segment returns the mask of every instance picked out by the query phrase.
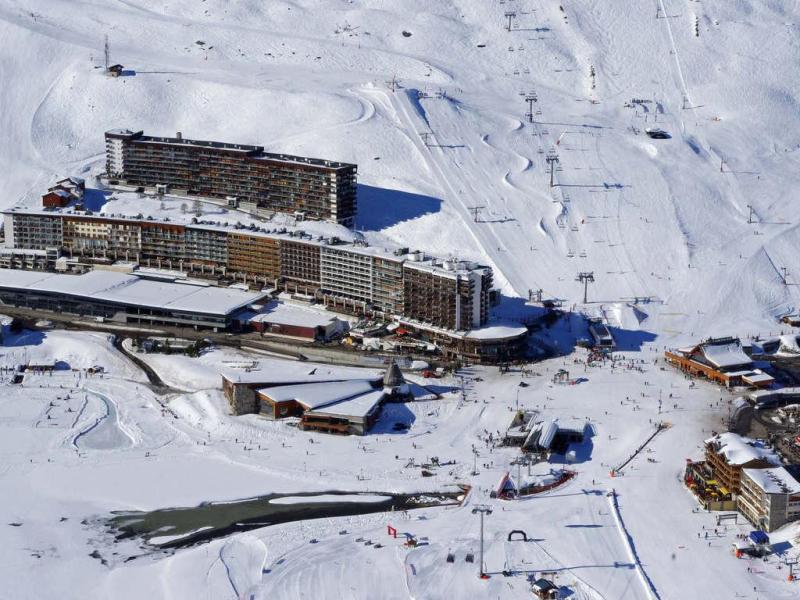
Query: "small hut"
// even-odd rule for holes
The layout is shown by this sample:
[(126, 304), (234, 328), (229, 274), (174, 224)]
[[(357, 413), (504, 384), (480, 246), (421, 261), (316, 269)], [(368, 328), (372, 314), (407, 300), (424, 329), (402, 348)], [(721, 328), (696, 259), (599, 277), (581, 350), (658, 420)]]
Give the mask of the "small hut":
[(531, 589), (536, 597), (545, 600), (559, 599), (559, 587), (549, 579), (540, 578), (532, 584)]

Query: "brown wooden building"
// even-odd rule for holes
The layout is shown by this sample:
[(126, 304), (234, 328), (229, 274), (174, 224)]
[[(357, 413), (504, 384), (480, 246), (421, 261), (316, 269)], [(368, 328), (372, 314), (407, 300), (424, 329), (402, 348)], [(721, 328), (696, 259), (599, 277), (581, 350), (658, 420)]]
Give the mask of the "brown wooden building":
[(665, 352), (665, 359), (672, 365), (693, 376), (706, 378), (710, 381), (729, 387), (742, 386), (759, 387), (768, 387), (775, 381), (771, 376), (755, 368), (752, 359), (745, 354), (738, 338), (711, 338), (692, 347)]

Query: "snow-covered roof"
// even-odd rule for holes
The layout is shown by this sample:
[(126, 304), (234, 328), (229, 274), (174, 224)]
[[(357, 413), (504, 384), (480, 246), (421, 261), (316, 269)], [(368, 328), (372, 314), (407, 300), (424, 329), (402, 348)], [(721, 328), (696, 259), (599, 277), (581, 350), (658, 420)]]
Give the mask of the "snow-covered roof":
[(772, 464), (776, 465), (780, 465), (780, 460), (773, 450), (765, 447), (761, 443), (751, 439), (743, 437), (731, 432), (726, 432), (715, 436), (706, 440), (706, 444), (711, 444), (718, 454), (722, 454), (728, 464), (733, 465), (743, 465), (756, 460), (765, 460)]
[(558, 424), (556, 420), (550, 420), (543, 423), (539, 444), (542, 448), (549, 449), (558, 431)]
[(743, 473), (767, 494), (800, 494), (800, 483), (783, 467), (760, 469), (743, 469)]
[(476, 339), (485, 340), (504, 339), (516, 337), (527, 333), (527, 328), (519, 325), (513, 324), (497, 323), (474, 329), (465, 334), (467, 339)]
[(106, 131), (107, 134), (116, 135), (129, 135), (135, 133), (132, 130), (124, 128), (115, 128)]
[(226, 315), (263, 298), (264, 294), (247, 292), (239, 289), (213, 287), (195, 282), (175, 280), (156, 281), (125, 273), (101, 270), (94, 270), (81, 275), (57, 274), (9, 269), (4, 269), (0, 287), (25, 291), (53, 293), (124, 305), (215, 315)]
[(69, 183), (79, 186), (85, 185), (85, 180), (82, 178), (74, 176), (70, 176), (65, 178), (61, 179), (56, 182), (56, 185), (60, 184)]
[(769, 375), (758, 370), (749, 373), (744, 375), (743, 378), (746, 382), (753, 384), (766, 383), (773, 381), (775, 379)]
[(434, 273), (441, 276), (454, 278), (468, 276), (475, 272), (488, 269), (473, 262), (452, 259), (443, 260), (435, 258), (427, 257), (421, 260), (415, 259), (412, 254), (409, 261), (405, 265), (407, 268)]
[(445, 334), (451, 337), (465, 339), (488, 340), (503, 340), (527, 334), (527, 329), (522, 326), (499, 323), (495, 323), (467, 331), (459, 330), (455, 331), (413, 319), (404, 317), (399, 317), (398, 322), (402, 325), (423, 331)]
[(295, 400), (309, 410), (315, 409), (373, 391), (373, 387), (370, 380), (362, 379), (348, 381), (312, 383), (263, 388), (259, 389), (258, 393), (267, 396), (277, 403)]
[(701, 350), (706, 359), (714, 366), (718, 368), (723, 368), (732, 367), (740, 365), (751, 364), (752, 360), (743, 351), (740, 342), (737, 340), (726, 344), (701, 344)]
[(339, 320), (336, 316), (324, 311), (292, 305), (277, 301), (269, 304), (265, 307), (264, 311), (256, 314), (248, 319), (252, 322), (264, 322), (285, 325), (308, 327), (327, 326)]
[(31, 368), (47, 367), (50, 368), (55, 367), (56, 361), (54, 358), (33, 358), (28, 361), (27, 366)]
[(319, 414), (338, 416), (356, 417), (363, 418), (370, 414), (383, 400), (387, 394), (382, 390), (375, 390), (345, 400), (336, 402), (332, 404), (319, 407), (312, 412)]
[(222, 368), (221, 375), (231, 382), (246, 384), (262, 384), (265, 388), (269, 385), (284, 385), (304, 383), (370, 379), (378, 383), (383, 374), (380, 370), (355, 367), (320, 365), (304, 362), (295, 362), (265, 358), (260, 358), (257, 364), (239, 365), (228, 365)]

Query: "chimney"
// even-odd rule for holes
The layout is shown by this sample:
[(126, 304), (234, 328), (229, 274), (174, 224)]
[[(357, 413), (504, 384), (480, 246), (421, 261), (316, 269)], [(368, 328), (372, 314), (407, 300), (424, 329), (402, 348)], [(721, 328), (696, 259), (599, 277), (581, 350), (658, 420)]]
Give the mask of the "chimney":
[(182, 132), (178, 131), (177, 133), (176, 131), (176, 137), (178, 140), (182, 140)]

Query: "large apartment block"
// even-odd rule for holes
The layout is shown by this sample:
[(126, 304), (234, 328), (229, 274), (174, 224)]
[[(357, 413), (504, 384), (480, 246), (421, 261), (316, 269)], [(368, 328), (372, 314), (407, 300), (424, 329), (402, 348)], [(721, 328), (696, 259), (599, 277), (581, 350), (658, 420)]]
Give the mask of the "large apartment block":
[(301, 213), (306, 218), (331, 221), (352, 227), (357, 210), (356, 199), (357, 165), (326, 160), (265, 152), (262, 146), (245, 145), (185, 139), (179, 134), (175, 137), (144, 136), (143, 131), (117, 129), (106, 132), (106, 174), (111, 181), (120, 184), (149, 188), (164, 186), (172, 193), (203, 197), (230, 198), (265, 210), (288, 213)]
[(404, 265), (404, 307), (403, 312), (406, 317), (424, 322), (436, 323), (446, 328), (456, 330), (468, 330), (479, 327), (487, 322), (489, 310), (489, 294), (492, 283), (492, 272), (490, 268), (452, 260), (442, 261), (418, 261), (412, 260)]
[(489, 314), (489, 293), (492, 283), (492, 268), (461, 261), (435, 259), (407, 249), (391, 251), (332, 238), (314, 237), (299, 231), (288, 232), (284, 229), (230, 228), (218, 224), (201, 222), (186, 224), (148, 219), (92, 215), (81, 212), (57, 212), (11, 209), (5, 213), (6, 240), (9, 248), (42, 251), (56, 250), (66, 257), (91, 264), (109, 264), (116, 261), (134, 262), (144, 266), (180, 271), (195, 275), (242, 282), (255, 287), (273, 287), (320, 300), (333, 309), (345, 312), (391, 318), (399, 315), (409, 321), (448, 330), (466, 332), (486, 325)]

